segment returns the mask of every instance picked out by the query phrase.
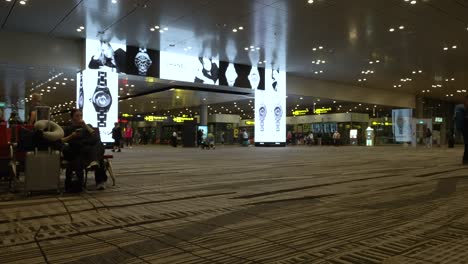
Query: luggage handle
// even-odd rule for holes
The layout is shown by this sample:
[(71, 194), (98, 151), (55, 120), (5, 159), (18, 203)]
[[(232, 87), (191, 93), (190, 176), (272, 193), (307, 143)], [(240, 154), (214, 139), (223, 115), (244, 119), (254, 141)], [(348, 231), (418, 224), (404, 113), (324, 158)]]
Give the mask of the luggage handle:
[[(51, 147), (48, 147), (48, 154), (51, 155), (53, 153)], [(34, 150), (34, 155), (37, 156), (38, 150), (38, 149), (36, 146)]]

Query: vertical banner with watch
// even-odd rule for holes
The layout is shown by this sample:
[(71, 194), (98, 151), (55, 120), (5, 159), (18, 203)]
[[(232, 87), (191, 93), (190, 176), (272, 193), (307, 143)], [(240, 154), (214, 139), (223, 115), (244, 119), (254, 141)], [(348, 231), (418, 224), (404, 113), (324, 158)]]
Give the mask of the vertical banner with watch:
[(81, 109), (83, 113), (83, 118), (85, 122), (90, 124), (97, 128), (99, 128), (102, 142), (107, 143), (113, 142), (111, 132), (115, 122), (118, 120), (118, 73), (102, 70), (85, 70), (77, 74), (77, 108)]
[(255, 92), (255, 146), (285, 146), (286, 140), (286, 72), (275, 69), (267, 68), (265, 71), (265, 88), (258, 87)]
[(393, 131), (396, 143), (397, 142), (411, 142), (412, 140), (412, 109), (395, 109), (393, 110), (392, 111), (392, 115)]

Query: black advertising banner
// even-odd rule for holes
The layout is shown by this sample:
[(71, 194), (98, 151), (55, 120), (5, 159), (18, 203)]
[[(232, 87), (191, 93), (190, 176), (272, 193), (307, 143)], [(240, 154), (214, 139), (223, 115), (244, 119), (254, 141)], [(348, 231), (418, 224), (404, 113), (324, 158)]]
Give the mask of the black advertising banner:
[(127, 60), (126, 66), (127, 74), (134, 75), (159, 78), (160, 74), (160, 55), (159, 51), (144, 48), (140, 48), (131, 46), (126, 46), (126, 62)]
[(219, 84), (231, 87), (247, 88), (264, 90), (265, 84), (264, 75), (265, 77), (265, 72), (264, 68), (259, 68), (255, 66), (251, 66), (232, 63), (221, 61), (219, 71)]

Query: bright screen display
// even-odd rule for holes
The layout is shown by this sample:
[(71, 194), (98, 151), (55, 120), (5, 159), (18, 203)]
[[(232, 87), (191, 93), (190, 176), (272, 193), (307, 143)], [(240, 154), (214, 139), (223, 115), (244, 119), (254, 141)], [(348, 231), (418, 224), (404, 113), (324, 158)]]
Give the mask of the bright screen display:
[(226, 62), (221, 61), (220, 64), (219, 77), (220, 81), (219, 84), (225, 86), (242, 88), (259, 89), (263, 90), (265, 86), (265, 69), (252, 66), (237, 64)]
[(104, 71), (122, 73), (126, 73), (127, 58), (126, 57), (126, 45), (91, 39), (86, 39), (86, 69), (102, 70)]
[(198, 126), (198, 130), (201, 130), (203, 134), (202, 133), (202, 138), (203, 140), (206, 139), (207, 135), (208, 137), (208, 126)]
[(267, 69), (265, 71), (265, 86), (263, 90), (259, 87), (255, 92), (255, 142), (256, 146), (269, 145), (285, 145), (286, 139), (286, 72), (275, 69)]
[(215, 85), (219, 85), (219, 59), (215, 58), (197, 57), (160, 51), (160, 78), (162, 79), (206, 84)]
[(77, 107), (83, 112), (83, 120), (87, 123), (100, 130), (101, 141), (105, 143), (110, 143), (114, 141), (112, 138), (112, 129), (114, 126), (114, 122), (118, 122), (118, 74), (114, 72), (110, 72), (103, 70), (86, 70), (77, 74), (77, 89), (76, 93), (77, 97)]
[(412, 140), (412, 109), (396, 109), (392, 111), (393, 131), (395, 138), (396, 142), (411, 142)]

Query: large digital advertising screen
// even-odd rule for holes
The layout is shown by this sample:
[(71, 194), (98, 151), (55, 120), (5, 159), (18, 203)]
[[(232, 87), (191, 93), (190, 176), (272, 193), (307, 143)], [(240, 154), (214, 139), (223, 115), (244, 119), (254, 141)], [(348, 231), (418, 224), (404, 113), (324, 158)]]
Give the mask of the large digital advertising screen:
[(215, 58), (197, 57), (160, 51), (160, 78), (162, 79), (206, 84), (215, 85), (219, 85), (219, 59)]
[(286, 72), (275, 69), (267, 69), (265, 71), (265, 85), (264, 89), (258, 88), (255, 92), (255, 146), (284, 146), (286, 141)]
[(256, 66), (251, 66), (232, 63), (221, 61), (219, 69), (219, 84), (222, 85), (231, 87), (248, 88), (256, 90), (257, 89), (264, 89), (265, 85), (265, 68), (259, 68)]
[(103, 70), (85, 70), (77, 74), (77, 89), (76, 93), (77, 97), (77, 103), (76, 107), (82, 111), (83, 115), (83, 120), (94, 127), (99, 129), (102, 142), (107, 143), (113, 142), (112, 135), (112, 129), (114, 126), (114, 122), (117, 122), (118, 118), (118, 74), (114, 72), (110, 72)]
[(91, 39), (86, 39), (86, 69), (102, 70), (103, 71), (121, 73), (126, 73), (126, 66), (127, 62), (126, 53), (126, 45)]
[(105, 71), (133, 75), (159, 78), (160, 55), (159, 51), (149, 49), (142, 47), (126, 46), (128, 45), (91, 39), (86, 39), (86, 69), (102, 70)]
[(412, 109), (395, 109), (392, 111), (393, 131), (394, 136), (396, 142), (411, 142), (412, 140)]

